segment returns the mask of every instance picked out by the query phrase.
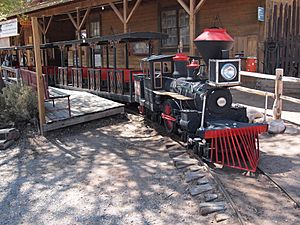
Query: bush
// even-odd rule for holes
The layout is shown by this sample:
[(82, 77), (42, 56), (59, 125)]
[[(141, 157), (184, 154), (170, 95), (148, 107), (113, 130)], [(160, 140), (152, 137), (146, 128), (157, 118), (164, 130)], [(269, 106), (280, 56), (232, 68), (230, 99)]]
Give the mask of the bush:
[(37, 96), (35, 91), (33, 91), (31, 87), (25, 86), (16, 85), (12, 85), (8, 87), (2, 89), (3, 93), (0, 96), (0, 119), (0, 126), (2, 122), (8, 124), (13, 123), (17, 124), (31, 121), (32, 119), (36, 117), (38, 111), (37, 108)]

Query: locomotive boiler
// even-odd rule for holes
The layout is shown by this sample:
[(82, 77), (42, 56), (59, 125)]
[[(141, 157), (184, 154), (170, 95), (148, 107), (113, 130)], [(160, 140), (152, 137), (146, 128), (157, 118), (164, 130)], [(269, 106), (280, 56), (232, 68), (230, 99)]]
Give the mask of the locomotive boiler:
[(259, 158), (259, 145), (258, 134), (267, 131), (267, 124), (252, 124), (248, 123), (246, 108), (232, 103), (232, 96), (229, 89), (230, 86), (240, 85), (240, 59), (229, 59), (229, 51), (232, 47), (234, 41), (225, 29), (213, 28), (204, 31), (194, 42), (206, 66), (200, 65), (197, 57), (190, 57), (180, 52), (175, 55), (154, 55), (142, 60), (141, 65), (144, 74), (135, 76), (135, 99), (139, 104), (140, 112), (149, 115), (153, 120), (157, 120), (164, 124), (166, 131), (170, 133), (179, 133), (192, 149), (202, 157), (209, 161), (231, 167), (254, 172), (256, 170)]

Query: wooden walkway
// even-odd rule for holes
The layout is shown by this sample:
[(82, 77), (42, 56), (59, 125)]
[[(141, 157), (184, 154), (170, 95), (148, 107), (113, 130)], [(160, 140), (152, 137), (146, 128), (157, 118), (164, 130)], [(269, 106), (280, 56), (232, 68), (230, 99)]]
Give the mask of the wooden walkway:
[(58, 90), (66, 94), (70, 94), (71, 118), (69, 115), (67, 98), (63, 99), (59, 99), (55, 100), (55, 107), (53, 107), (52, 102), (45, 102), (46, 116), (46, 123), (44, 127), (44, 131), (49, 131), (90, 121), (118, 114), (124, 113), (124, 105), (83, 91), (75, 91), (49, 87), (49, 89)]

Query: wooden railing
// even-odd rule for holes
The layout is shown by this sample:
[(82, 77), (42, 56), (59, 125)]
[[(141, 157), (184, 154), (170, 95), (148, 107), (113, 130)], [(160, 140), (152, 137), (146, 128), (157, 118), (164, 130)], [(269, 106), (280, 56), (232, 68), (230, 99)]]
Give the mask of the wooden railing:
[(58, 74), (56, 82), (57, 84), (65, 86), (69, 86), (82, 89), (86, 89), (91, 91), (112, 93), (118, 95), (128, 95), (133, 99), (134, 88), (134, 84), (133, 80), (134, 74), (141, 72), (140, 70), (121, 69), (103, 68), (78, 68), (58, 67)]
[[(24, 69), (19, 69), (19, 73), (22, 80), (22, 84), (25, 85), (30, 86), (34, 89), (33, 90), (37, 91), (37, 77), (36, 72), (30, 70)], [(44, 97), (47, 98), (49, 97), (48, 87), (48, 83), (45, 74), (43, 74), (42, 77), (43, 81)]]
[(19, 83), (20, 81), (20, 73), (18, 68), (14, 68), (5, 66), (1, 66), (0, 69), (0, 71), (1, 75), (6, 83), (8, 82), (9, 83)]
[(273, 80), (275, 81), (275, 88), (274, 93), (266, 91), (258, 90), (240, 86), (230, 88), (233, 89), (241, 91), (262, 96), (265, 96), (266, 101), (265, 104), (265, 116), (266, 116), (268, 97), (272, 97), (274, 99), (273, 110), (273, 118), (276, 119), (281, 119), (282, 113), (282, 100), (284, 100), (298, 104), (300, 104), (300, 99), (299, 99), (292, 97), (283, 95), (284, 82), (299, 83), (300, 83), (300, 78), (291, 77), (287, 77), (283, 76), (284, 72), (283, 69), (276, 69), (276, 75), (263, 74), (259, 73), (255, 73), (243, 71), (239, 72), (241, 76), (256, 78), (262, 79)]

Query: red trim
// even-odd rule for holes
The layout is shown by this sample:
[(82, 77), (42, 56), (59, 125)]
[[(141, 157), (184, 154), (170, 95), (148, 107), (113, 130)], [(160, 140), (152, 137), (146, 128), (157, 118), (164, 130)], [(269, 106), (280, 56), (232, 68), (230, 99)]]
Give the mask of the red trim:
[(204, 29), (204, 32), (197, 37), (194, 41), (227, 41), (232, 42), (233, 40), (233, 38), (227, 33), (226, 29), (216, 28), (213, 28), (209, 29)]
[(188, 61), (189, 59), (189, 58), (186, 54), (182, 53), (178, 53), (174, 56), (176, 57), (173, 57), (173, 60), (176, 61)]
[(204, 136), (207, 140), (211, 139), (210, 143), (210, 161), (230, 167), (248, 171), (252, 172), (256, 171), (259, 159), (259, 141), (258, 136), (259, 134), (267, 131), (268, 127), (267, 125), (259, 125), (257, 126), (252, 126), (241, 128), (237, 128), (218, 130), (214, 130), (206, 131)]
[(219, 130), (213, 130), (205, 131), (205, 133), (204, 138), (207, 139), (214, 138), (222, 136), (230, 136), (230, 134), (229, 130), (236, 133), (240, 131), (241, 132), (243, 132), (251, 130), (257, 133), (262, 133), (267, 132), (268, 128), (268, 125), (259, 125), (257, 126), (252, 126), (240, 128), (234, 128)]
[(199, 68), (200, 67), (199, 62), (198, 60), (192, 60), (192, 62), (188, 65), (186, 66), (189, 68)]
[(162, 118), (169, 121), (176, 122), (176, 118), (173, 117), (164, 113), (162, 113), (161, 116)]

